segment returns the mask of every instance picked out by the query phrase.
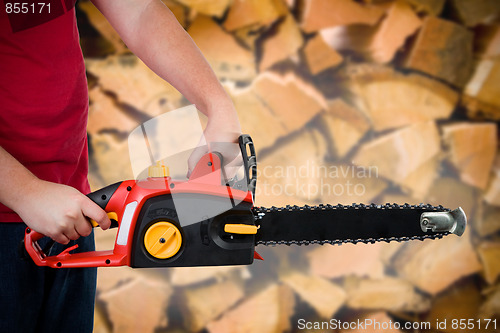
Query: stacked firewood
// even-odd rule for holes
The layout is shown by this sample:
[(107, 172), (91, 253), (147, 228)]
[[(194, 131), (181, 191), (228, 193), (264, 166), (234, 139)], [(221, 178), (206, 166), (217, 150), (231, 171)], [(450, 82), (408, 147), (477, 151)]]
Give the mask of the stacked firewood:
[[(490, 318), (500, 327), (500, 158), (497, 154), (497, 122), (500, 118), (500, 0), (219, 0), (163, 0), (197, 44), (234, 101), (245, 133), (251, 134), (258, 150), (259, 176), (256, 200), (258, 206), (329, 203), (429, 203), (452, 208), (463, 207), (470, 221), (463, 237), (450, 236), (434, 241), (364, 245), (285, 247), (256, 248), (266, 260), (247, 267), (223, 267), (156, 269), (105, 268), (99, 270), (95, 332), (282, 332), (375, 331), (373, 327), (341, 329), (311, 326), (335, 319), (346, 323), (367, 319), (381, 323), (430, 323), (432, 332), (494, 331), (493, 321), (484, 329)], [(94, 190), (117, 181), (133, 178), (128, 155), (127, 134), (143, 122), (165, 112), (190, 104), (176, 89), (158, 77), (128, 50), (112, 27), (89, 1), (80, 1), (78, 7), (81, 41), (86, 60), (90, 98), (89, 132), (91, 155), (91, 183)], [(111, 249), (116, 233), (97, 232), (98, 249)], [(452, 325), (454, 319), (472, 320), (474, 329)], [(392, 326), (387, 332), (406, 331)]]

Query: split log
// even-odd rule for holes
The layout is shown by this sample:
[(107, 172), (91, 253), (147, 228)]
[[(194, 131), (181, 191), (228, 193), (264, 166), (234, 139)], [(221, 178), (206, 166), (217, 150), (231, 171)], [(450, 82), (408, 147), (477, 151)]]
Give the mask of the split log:
[(431, 15), (436, 16), (440, 15), (444, 7), (446, 0), (404, 0), (409, 3), (414, 7), (417, 12)]
[(104, 130), (113, 130), (128, 133), (138, 126), (140, 124), (130, 117), (122, 110), (120, 108), (112, 97), (106, 94), (98, 87), (95, 87), (89, 90), (89, 97), (90, 101), (89, 110), (89, 115), (87, 127), (88, 133), (92, 135), (97, 134)]
[(386, 66), (361, 65), (347, 68), (344, 74), (348, 93), (348, 100), (371, 119), (375, 130), (379, 131), (436, 119), (445, 119), (450, 116), (458, 101), (458, 94), (447, 86), (437, 81), (415, 73), (407, 75), (397, 72)]
[(500, 55), (500, 24), (496, 24), (486, 25), (480, 25), (474, 29), (474, 47), (475, 55), (483, 59), (491, 59)]
[(477, 0), (473, 1), (463, 0), (450, 0), (450, 7), (457, 18), (464, 24), (468, 27), (472, 27), (477, 25), (481, 23), (488, 23), (493, 20), (499, 15), (500, 11), (500, 2), (493, 0)]
[(378, 63), (386, 63), (390, 62), (405, 43), (408, 37), (415, 33), (422, 23), (420, 19), (408, 4), (402, 0), (397, 0), (388, 6), (385, 17), (376, 26), (362, 25), (356, 25), (340, 26), (321, 30), (320, 34), (322, 35), (328, 45), (336, 50), (346, 50), (353, 51), (361, 55), (368, 60)]
[(385, 17), (377, 27), (371, 39), (369, 48), (370, 52), (370, 59), (378, 63), (388, 63), (393, 59), (396, 53), (404, 44), (407, 38), (415, 33), (422, 23), (419, 18), (407, 3), (401, 0), (393, 2), (388, 9)]
[(207, 328), (209, 332), (224, 333), (228, 332), (233, 333), (273, 333), (291, 330), (290, 318), (293, 313), (294, 303), (294, 298), (293, 293), (289, 287), (282, 285), (273, 285), (248, 299), (232, 310), (223, 315), (221, 318), (208, 324)]
[(487, 291), (487, 298), (485, 302), (480, 306), (478, 313), (478, 318), (487, 319), (498, 318), (500, 315), (500, 285), (495, 288)]
[(289, 286), (323, 318), (328, 319), (332, 318), (345, 302), (346, 298), (346, 294), (342, 288), (335, 284), (323, 278), (311, 275), (307, 275), (296, 272), (291, 273), (281, 277), (282, 281)]
[(467, 95), (464, 99), (464, 103), (468, 109), (468, 115), (472, 118), (483, 118), (496, 120), (500, 120), (500, 89), (498, 83), (500, 79), (500, 60), (496, 59), (485, 59), (480, 61), (476, 67), (473, 75), (465, 88), (465, 94)]
[(319, 171), (324, 164), (324, 158), (326, 154), (326, 143), (324, 138), (316, 131), (305, 131), (289, 139), (266, 156), (259, 160), (259, 184), (256, 190), (256, 198), (259, 205), (268, 206), (283, 206), (287, 204), (293, 204), (302, 205), (306, 203), (311, 204), (314, 200), (319, 198), (320, 192), (320, 184), (322, 175)]
[(98, 82), (104, 92), (108, 92), (117, 96), (119, 102), (128, 104), (138, 110), (143, 110), (147, 108), (152, 101), (156, 100), (157, 96), (161, 95), (170, 102), (174, 104), (179, 103), (183, 96), (172, 86), (153, 72), (141, 61), (135, 55), (120, 55), (106, 58), (102, 60), (94, 59), (87, 59), (86, 64), (86, 68), (90, 73), (98, 78)]
[(226, 281), (212, 284), (208, 286), (186, 288), (183, 292), (182, 304), (180, 304), (185, 321), (185, 325), (188, 331), (193, 332), (197, 332), (201, 330), (210, 322), (214, 320), (245, 296), (242, 285), (232, 280)]
[[(108, 292), (125, 284), (129, 283), (134, 280), (141, 277), (143, 274), (129, 267), (118, 267), (110, 270), (98, 269), (97, 289), (98, 295)], [(96, 244), (99, 244), (99, 240), (96, 240)]]
[(375, 25), (384, 14), (384, 10), (376, 6), (364, 5), (355, 2), (351, 0), (306, 0), (302, 11), (301, 22), (302, 29), (307, 33), (317, 31), (324, 28), (354, 24), (360, 24)]
[(430, 16), (424, 19), (422, 27), (407, 57), (404, 62), (404, 67), (421, 71), (435, 77), (443, 80), (457, 87), (463, 87), (467, 82), (472, 72), (473, 67), (473, 34), (464, 27), (453, 22)]
[[(452, 287), (434, 299), (432, 308), (425, 320), (431, 323), (432, 329), (438, 329), (439, 332), (447, 332), (451, 333), (462, 332), (467, 332), (467, 330), (454, 329), (451, 325), (452, 319), (458, 319), (458, 323), (462, 319), (472, 319), (476, 318), (478, 310), (481, 300), (481, 296), (475, 283), (469, 280)], [(442, 322), (446, 320), (446, 327), (436, 327), (437, 322)], [(482, 329), (485, 327), (482, 325)]]
[(255, 78), (255, 59), (252, 53), (239, 45), (232, 35), (226, 32), (214, 21), (209, 17), (198, 15), (187, 31), (191, 36), (214, 70), (219, 79), (224, 78), (239, 81), (246, 81)]
[(152, 97), (142, 111), (147, 115), (147, 119), (144, 117), (140, 120), (141, 123), (147, 120), (149, 120), (149, 117), (153, 118), (157, 116), (177, 109), (185, 106), (192, 105), (185, 98), (177, 100), (171, 98), (171, 94), (166, 91), (156, 96)]
[(288, 12), (286, 5), (282, 0), (269, 0), (264, 1), (256, 0), (234, 0), (228, 12), (226, 19), (223, 24), (224, 28), (229, 31), (234, 31), (234, 30), (251, 26), (255, 27), (256, 26), (262, 27), (263, 26), (267, 26), (271, 24), (281, 17), (285, 16)]
[(169, 271), (171, 272), (170, 281), (172, 285), (178, 287), (191, 285), (212, 280), (221, 281), (234, 274), (243, 278), (248, 277), (249, 273), (247, 267), (229, 266), (211, 266), (209, 267), (185, 267), (173, 268)]
[(492, 178), (488, 186), (487, 190), (484, 194), (484, 200), (491, 205), (500, 206), (500, 155), (497, 155), (493, 164), (492, 172), (493, 174)]
[(96, 307), (94, 310), (94, 318), (93, 333), (110, 333), (111, 331), (107, 322), (106, 321), (105, 314), (98, 308), (100, 307)]
[(380, 178), (378, 172), (377, 167), (372, 166), (364, 167), (347, 164), (333, 164), (327, 163), (323, 168), (319, 168), (317, 173), (323, 175), (320, 179), (319, 190), (321, 197), (321, 202), (325, 203), (336, 204), (370, 203), (388, 187), (388, 182)]
[(139, 278), (101, 295), (99, 299), (106, 304), (106, 309), (113, 326), (113, 332), (118, 332), (122, 333), (131, 332), (155, 332), (160, 327), (166, 327), (168, 324), (168, 319), (166, 315), (169, 300), (172, 293), (171, 287), (163, 281), (157, 280), (150, 278)]
[(343, 60), (342, 56), (338, 52), (333, 49), (327, 44), (325, 42), (320, 34), (318, 34), (307, 43), (303, 50), (305, 60), (311, 73), (315, 75), (329, 68), (335, 67), (340, 64)]
[(400, 184), (403, 191), (407, 193), (412, 197), (416, 199), (420, 202), (424, 201), (428, 194), (429, 190), (439, 176), (439, 168), (443, 157), (439, 154), (429, 160), (425, 162), (419, 167), (414, 171), (409, 174)]
[(348, 278), (345, 282), (345, 286), (347, 294), (347, 306), (353, 309), (377, 309), (391, 311), (398, 311), (415, 312), (420, 313), (429, 310), (431, 305), (430, 299), (418, 293), (410, 283), (404, 280), (390, 277), (372, 280), (355, 278)]
[(500, 231), (500, 208), (493, 206), (483, 205), (480, 210), (473, 226), (475, 231), (479, 234), (480, 237), (487, 237), (492, 235)]
[(218, 18), (222, 17), (226, 11), (232, 1), (233, 0), (222, 0), (218, 1), (208, 0), (175, 0), (182, 4), (197, 12), (210, 16), (214, 16)]
[(104, 183), (103, 185), (110, 184), (128, 179), (135, 179), (131, 168), (127, 140), (120, 140), (116, 138), (111, 134), (104, 133), (102, 134), (92, 136), (91, 141), (93, 151), (93, 155), (92, 157), (97, 166), (99, 175)]
[(481, 244), (478, 248), (478, 253), (482, 263), (483, 267), (483, 274), (486, 282), (490, 284), (494, 284), (500, 275), (500, 244), (496, 243), (489, 242)]
[(289, 14), (276, 26), (275, 25), (263, 40), (261, 45), (262, 53), (258, 71), (262, 72), (279, 62), (289, 58), (290, 56), (295, 55), (302, 46), (304, 42), (301, 32), (293, 16)]
[(351, 106), (341, 99), (337, 98), (328, 102), (328, 109), (322, 113), (319, 122), (320, 126), (322, 126), (327, 133), (329, 141), (333, 143), (334, 149), (333, 154), (341, 158), (351, 151), (351, 150), (367, 132), (370, 127), (369, 121), (364, 114), (354, 107)]
[[(481, 271), (481, 266), (471, 244), (470, 237), (470, 232), (466, 232), (462, 237), (448, 236), (438, 241), (428, 240), (421, 242), (408, 244), (397, 256), (395, 262), (395, 268), (399, 275), (409, 281), (421, 290), (433, 295), (435, 295), (449, 287), (452, 283), (464, 277)], [(449, 258), (460, 258), (460, 260), (452, 260)]]
[(448, 208), (453, 209), (461, 206), (467, 215), (468, 216), (474, 216), (475, 210), (480, 198), (479, 191), (473, 187), (465, 184), (454, 178), (448, 177), (442, 177), (437, 179), (432, 185), (427, 196), (427, 202), (434, 205), (442, 205)]
[[(105, 293), (124, 284), (128, 283), (143, 276), (143, 271), (133, 269), (126, 266), (119, 267), (115, 267), (112, 269), (99, 269), (97, 273), (97, 294)], [(111, 250), (114, 248), (117, 234), (117, 229), (109, 230), (103, 230), (99, 228), (95, 228), (94, 232), (95, 236), (96, 251)]]
[[(382, 243), (381, 246), (380, 258), (383, 263), (388, 267), (392, 266), (393, 259), (401, 248), (403, 248), (405, 244), (404, 242), (392, 242), (388, 243)], [(397, 203), (410, 202), (403, 196), (385, 196), (382, 202), (386, 203), (390, 202), (391, 203)], [(401, 199), (404, 197), (406, 199)]]
[(475, 124), (465, 123), (456, 123), (458, 124), (447, 125), (443, 126), (443, 137), (450, 150), (450, 160), (459, 171), (461, 180), (465, 183), (483, 189), (487, 186), (492, 165), (495, 157), (497, 144), (497, 134), (496, 125), (492, 123)]
[(322, 110), (327, 109), (327, 104), (322, 94), (312, 85), (304, 81), (292, 72), (282, 75), (270, 72), (261, 74), (253, 81), (252, 86), (257, 95), (283, 123), (288, 132), (292, 132), (301, 128)]
[(112, 44), (114, 48), (116, 53), (119, 54), (128, 52), (128, 48), (121, 39), (119, 35), (109, 22), (93, 4), (91, 1), (79, 1), (78, 6), (86, 15), (89, 21), (96, 30), (107, 40)]
[(261, 36), (263, 28), (256, 26), (250, 26), (235, 30), (232, 32), (234, 36), (238, 41), (241, 44), (255, 53), (256, 47), (256, 42)]
[(361, 55), (366, 59), (378, 63), (387, 63), (391, 61), (399, 50), (402, 48), (408, 38), (415, 33), (422, 24), (421, 20), (407, 3), (402, 0), (398, 0), (388, 5), (385, 17), (376, 26), (362, 25), (351, 25), (334, 27), (321, 30), (320, 34), (325, 40), (330, 47), (336, 50), (346, 50), (353, 51)]
[(500, 79), (500, 61), (495, 57), (493, 58), (485, 58), (479, 61), (470, 80), (465, 88), (465, 93), (462, 97), (461, 104), (465, 106), (467, 110), (467, 116), (472, 119), (485, 120), (500, 120), (500, 99), (498, 95), (500, 91), (497, 83)]
[(465, 107), (467, 111), (467, 118), (471, 119), (483, 121), (488, 120), (492, 120), (496, 121), (500, 120), (500, 108), (486, 103), (484, 103), (475, 98), (471, 97), (467, 95), (462, 95), (461, 101), (461, 105)]
[[(440, 140), (438, 130), (434, 122), (426, 122), (416, 124), (382, 136), (367, 143), (361, 147), (353, 158), (353, 163), (359, 166), (376, 168), (379, 175), (388, 179), (398, 184), (404, 184), (408, 186), (412, 184), (417, 184), (415, 188), (409, 191), (426, 193), (426, 189), (421, 188), (420, 184), (412, 179), (424, 171), (429, 172), (425, 163), (431, 161), (440, 151)], [(431, 167), (437, 167), (433, 163)], [(427, 181), (428, 186), (432, 183)]]
[(348, 51), (355, 52), (356, 55), (368, 60), (370, 57), (370, 45), (376, 29), (377, 25), (373, 26), (353, 24), (355, 25), (339, 26), (323, 29), (318, 32), (322, 37), (327, 45), (338, 51)]
[(274, 143), (278, 138), (288, 133), (280, 118), (276, 117), (251, 88), (239, 89), (241, 90), (230, 89), (229, 91), (238, 114), (239, 119), (244, 133), (251, 133), (255, 146), (258, 147), (259, 151), (274, 144)]
[(371, 278), (381, 278), (384, 274), (384, 268), (380, 258), (380, 244), (344, 244), (340, 246), (326, 246), (318, 247), (306, 254), (309, 260), (311, 274), (327, 278), (337, 278), (352, 275), (363, 277), (367, 276)]

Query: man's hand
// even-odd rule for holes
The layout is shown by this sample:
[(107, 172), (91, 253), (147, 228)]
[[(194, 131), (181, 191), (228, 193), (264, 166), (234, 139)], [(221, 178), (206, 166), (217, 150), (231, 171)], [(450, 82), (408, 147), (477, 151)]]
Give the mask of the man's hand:
[(87, 236), (92, 232), (92, 227), (88, 219), (88, 217), (98, 222), (102, 229), (108, 229), (111, 223), (106, 213), (96, 204), (87, 197), (74, 188), (64, 185), (49, 182), (37, 179), (30, 184), (22, 203), (14, 209), (23, 220), (30, 228), (51, 238), (57, 242), (62, 244), (66, 244), (71, 240), (75, 240), (82, 236)]
[(224, 167), (226, 171), (226, 176), (231, 179), (234, 174), (233, 169), (241, 164), (241, 159), (238, 143), (238, 138), (241, 134), (241, 129), (237, 115), (232, 104), (228, 104), (227, 109), (211, 112), (208, 118), (208, 122), (198, 146), (191, 155), (188, 160), (188, 178), (201, 157), (209, 151), (222, 153), (224, 160)]

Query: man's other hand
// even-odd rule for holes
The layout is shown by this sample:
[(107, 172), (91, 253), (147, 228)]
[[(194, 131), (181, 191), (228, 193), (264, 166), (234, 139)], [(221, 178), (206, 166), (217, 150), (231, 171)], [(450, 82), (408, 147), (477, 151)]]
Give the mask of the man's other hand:
[(238, 142), (238, 138), (241, 134), (241, 128), (234, 106), (230, 105), (229, 110), (214, 112), (208, 117), (208, 122), (198, 146), (191, 155), (188, 160), (188, 179), (201, 157), (209, 151), (221, 153), (224, 159), (224, 168), (227, 173), (226, 175), (230, 178), (234, 175), (233, 169), (242, 163)]

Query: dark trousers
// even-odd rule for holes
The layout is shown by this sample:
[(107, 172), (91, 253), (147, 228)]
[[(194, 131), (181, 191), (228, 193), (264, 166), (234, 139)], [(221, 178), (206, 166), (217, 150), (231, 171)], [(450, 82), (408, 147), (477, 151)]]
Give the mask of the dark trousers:
[[(96, 268), (71, 268), (55, 269), (47, 267), (38, 267), (29, 258), (22, 260), (19, 251), (19, 245), (24, 236), (25, 224), (21, 223), (0, 223), (0, 332), (92, 332), (96, 286)], [(76, 241), (71, 241), (69, 245), (80, 244), (76, 252), (94, 251), (94, 237), (92, 233), (89, 237), (81, 238)], [(58, 254), (66, 246), (56, 243), (48, 255)], [(38, 242), (42, 247), (50, 239), (44, 238)]]

